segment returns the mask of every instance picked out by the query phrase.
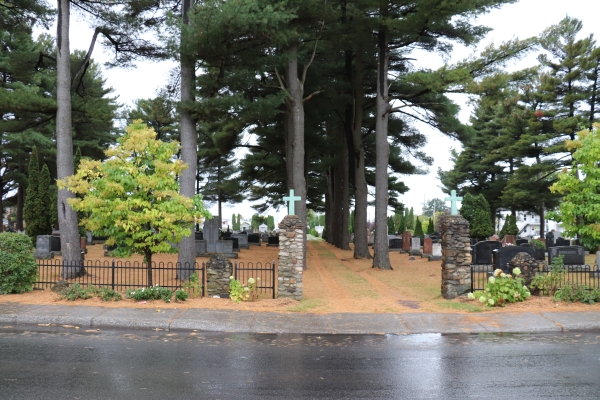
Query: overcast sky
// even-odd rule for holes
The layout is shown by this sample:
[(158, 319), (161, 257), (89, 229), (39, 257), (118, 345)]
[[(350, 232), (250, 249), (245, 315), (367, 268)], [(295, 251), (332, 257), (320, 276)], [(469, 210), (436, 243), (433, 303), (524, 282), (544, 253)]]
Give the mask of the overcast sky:
[[(598, 17), (600, 10), (600, 0), (522, 0), (478, 18), (476, 23), (494, 28), (476, 48), (467, 48), (456, 46), (450, 62), (454, 62), (475, 54), (491, 43), (499, 44), (513, 38), (523, 39), (537, 35), (549, 26), (557, 23), (567, 15), (583, 20), (581, 38), (593, 32), (595, 37), (600, 36)], [(453, 164), (449, 161), (449, 148), (460, 148), (460, 143), (452, 140), (426, 126), (418, 125), (419, 129), (428, 136), (428, 143), (424, 150), (435, 160), (427, 175), (400, 177), (411, 190), (399, 198), (407, 207), (414, 207), (416, 213), (420, 213), (423, 199), (444, 198), (437, 175), (437, 169), (450, 170)], [(134, 99), (154, 97), (156, 89), (165, 84), (168, 70), (176, 65), (172, 62), (163, 62), (159, 63), (145, 62), (132, 69), (104, 69), (103, 73), (107, 81), (107, 85), (114, 89), (120, 103), (130, 105)], [(72, 18), (71, 33), (71, 50), (77, 49), (86, 50), (93, 33), (83, 18), (76, 16)], [(233, 207), (227, 205), (223, 207), (224, 218), (229, 218), (233, 212), (240, 213), (248, 219), (254, 212), (247, 203)], [(436, 55), (419, 54), (419, 63), (433, 69), (444, 64)], [(460, 118), (467, 123), (471, 112), (465, 97), (454, 96), (454, 100), (461, 105)], [(97, 46), (92, 58), (101, 63), (112, 58), (112, 54)], [(536, 64), (535, 55), (510, 68), (514, 69)], [(269, 211), (278, 221), (284, 216), (284, 209)], [(373, 220), (374, 210), (369, 210), (369, 217)], [(212, 207), (211, 212), (216, 213), (216, 207)], [(52, 33), (56, 34), (54, 26)]]

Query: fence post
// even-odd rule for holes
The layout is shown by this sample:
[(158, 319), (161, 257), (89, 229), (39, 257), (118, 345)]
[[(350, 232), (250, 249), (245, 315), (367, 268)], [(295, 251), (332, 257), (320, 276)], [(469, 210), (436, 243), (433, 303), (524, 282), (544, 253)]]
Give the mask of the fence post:
[(114, 290), (115, 288), (115, 262), (113, 258), (112, 262), (111, 271), (111, 289)]
[(205, 295), (205, 271), (206, 271), (205, 267), (205, 263), (206, 262), (202, 261), (202, 297), (206, 296)]
[(276, 268), (275, 260), (272, 260), (272, 266), (271, 271), (272, 275), (271, 279), (272, 285), (273, 291), (272, 289), (273, 295), (273, 299), (276, 299), (276, 278), (275, 274)]
[(234, 261), (233, 273), (234, 279), (238, 280), (238, 270), (237, 261)]

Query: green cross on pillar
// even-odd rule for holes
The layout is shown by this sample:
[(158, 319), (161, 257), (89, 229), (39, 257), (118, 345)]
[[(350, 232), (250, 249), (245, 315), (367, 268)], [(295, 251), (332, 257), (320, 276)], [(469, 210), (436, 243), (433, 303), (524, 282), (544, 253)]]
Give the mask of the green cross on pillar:
[(449, 197), (445, 198), (445, 201), (450, 201), (451, 203), (451, 215), (458, 215), (457, 205), (456, 202), (458, 201), (462, 201), (463, 197), (458, 197), (456, 196), (456, 192), (455, 190), (451, 190), (451, 197)]
[(284, 201), (288, 202), (288, 207), (289, 211), (288, 215), (295, 215), (295, 201), (299, 201), (301, 200), (301, 196), (294, 196), (294, 189), (290, 189), (290, 195), (288, 196), (284, 196), (283, 199)]

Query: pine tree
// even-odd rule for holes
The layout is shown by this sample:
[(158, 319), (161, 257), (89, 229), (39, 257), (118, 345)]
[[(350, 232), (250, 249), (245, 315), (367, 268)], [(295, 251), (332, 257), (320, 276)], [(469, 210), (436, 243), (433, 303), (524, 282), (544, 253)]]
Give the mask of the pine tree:
[(52, 211), (50, 206), (52, 203), (53, 197), (53, 193), (50, 188), (51, 179), (49, 170), (46, 164), (44, 164), (40, 176), (38, 190), (38, 196), (40, 200), (40, 209), (41, 213), (40, 224), (40, 231), (44, 234), (51, 234), (52, 230)]
[(494, 233), (494, 229), (490, 218), (489, 211), (487, 212), (483, 209), (477, 209), (475, 215), (474, 222), (470, 229), (470, 233), (471, 237), (482, 240), (490, 236)]
[(476, 196), (474, 196), (470, 193), (466, 193), (463, 197), (463, 199), (461, 203), (461, 207), (459, 211), (460, 215), (468, 221), (471, 227), (473, 225), (474, 221), (475, 214), (477, 209), (476, 200)]
[(274, 218), (272, 215), (268, 215), (266, 219), (266, 225), (267, 225), (269, 230), (272, 231), (275, 229), (275, 223)]
[(407, 230), (405, 220), (406, 222), (406, 218), (402, 217), (401, 216), (398, 226), (398, 230), (399, 234), (402, 234)]
[(505, 222), (500, 232), (499, 236), (502, 238), (507, 235), (516, 235), (520, 232), (516, 223), (516, 216), (512, 215), (508, 215), (505, 220)]
[(428, 223), (427, 231), (427, 235), (431, 235), (435, 233), (435, 228), (434, 223), (432, 218), (430, 216)]
[(415, 222), (414, 215), (413, 207), (412, 206), (406, 215), (405, 214), (405, 219), (406, 229), (409, 230), (414, 230), (415, 226)]
[(417, 237), (423, 238), (424, 237), (424, 233), (422, 228), (422, 224), (418, 217), (417, 216), (416, 220), (414, 236)]
[(33, 232), (37, 230), (36, 223), (36, 207), (37, 195), (39, 184), (39, 162), (37, 148), (34, 146), (31, 153), (28, 168), (28, 183), (23, 211), (23, 217), (27, 226), (26, 233), (31, 237), (35, 239)]
[(395, 234), (394, 223), (393, 217), (391, 216), (389, 216), (388, 219), (388, 234), (391, 235)]
[(235, 231), (240, 230), (237, 227), (236, 218), (236, 214), (234, 214), (236, 213), (232, 214), (231, 225), (232, 223), (232, 229)]

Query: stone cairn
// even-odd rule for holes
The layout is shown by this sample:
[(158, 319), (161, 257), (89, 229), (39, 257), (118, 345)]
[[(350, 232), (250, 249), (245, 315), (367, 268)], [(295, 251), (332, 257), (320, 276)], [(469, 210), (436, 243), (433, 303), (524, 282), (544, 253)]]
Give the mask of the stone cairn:
[(509, 270), (512, 274), (513, 269), (518, 267), (522, 271), (520, 276), (523, 280), (523, 284), (529, 287), (531, 286), (531, 283), (536, 274), (540, 269), (540, 264), (544, 264), (530, 256), (529, 254), (524, 252), (519, 252), (509, 263)]
[(441, 241), (442, 247), (442, 283), (441, 288), (442, 296), (446, 299), (452, 299), (471, 291), (471, 253), (469, 229), (469, 222), (460, 215), (447, 215), (442, 217), (441, 225), (442, 235)]
[(302, 300), (302, 280), (303, 268), (304, 246), (304, 225), (296, 215), (288, 215), (283, 218), (279, 225), (279, 248), (278, 271), (278, 298), (291, 298), (297, 300)]
[(207, 288), (208, 296), (211, 297), (218, 296), (222, 298), (229, 298), (229, 288), (230, 276), (232, 276), (233, 270), (233, 266), (230, 260), (222, 254), (216, 254), (210, 258), (206, 265), (207, 279)]

